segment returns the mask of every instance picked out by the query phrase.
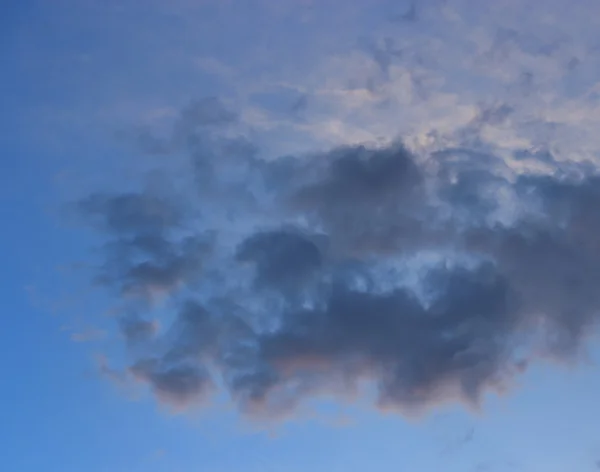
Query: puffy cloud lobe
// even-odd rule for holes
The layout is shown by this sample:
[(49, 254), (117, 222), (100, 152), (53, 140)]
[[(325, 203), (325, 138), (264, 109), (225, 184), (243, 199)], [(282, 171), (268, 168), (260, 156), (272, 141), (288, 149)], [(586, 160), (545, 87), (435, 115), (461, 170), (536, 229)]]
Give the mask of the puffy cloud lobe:
[(177, 409), (183, 409), (192, 405), (203, 399), (212, 390), (212, 383), (208, 374), (195, 364), (164, 367), (160, 361), (153, 359), (146, 359), (137, 362), (129, 368), (130, 373), (137, 379), (143, 382), (147, 382), (160, 400)]
[(105, 275), (101, 280), (111, 284), (118, 284), (123, 294), (142, 294), (149, 295), (155, 292), (167, 292), (176, 287), (181, 283), (190, 281), (198, 272), (202, 263), (202, 256), (206, 253), (209, 243), (203, 237), (190, 237), (176, 242), (163, 240), (157, 241), (162, 247), (144, 244), (150, 242), (137, 239), (126, 241), (121, 240), (108, 249), (113, 252), (112, 262), (106, 268)]
[[(205, 400), (214, 390), (214, 384), (207, 367), (216, 358), (220, 332), (225, 327), (217, 326), (207, 311), (196, 303), (189, 302), (184, 305), (170, 330), (165, 335), (166, 346), (159, 353), (159, 347), (152, 356), (141, 357), (129, 368), (129, 372), (137, 380), (148, 384), (159, 399), (176, 409), (184, 409)], [(124, 332), (129, 338), (138, 340), (149, 335), (150, 328), (146, 321), (136, 320), (122, 323)]]
[[(448, 149), (420, 159), (399, 143), (384, 147), (348, 146), (326, 152), (267, 161), (244, 149), (223, 156), (223, 141), (204, 140), (210, 151), (201, 156), (212, 169), (215, 192), (190, 191), (189, 205), (197, 205), (203, 219), (197, 222), (170, 199), (147, 193), (89, 197), (79, 208), (108, 234), (108, 257), (100, 274), (123, 294), (145, 297), (148, 287), (163, 287), (176, 311), (176, 320), (157, 339), (151, 325), (142, 318), (123, 318), (120, 326), (127, 341), (146, 348), (132, 351), (131, 376), (149, 385), (159, 399), (180, 409), (207, 398), (217, 384), (223, 384), (245, 412), (269, 416), (288, 413), (308, 398), (321, 393), (354, 394), (365, 385), (376, 392), (377, 406), (415, 412), (449, 400), (478, 405), (486, 391), (507, 389), (512, 379), (538, 353), (540, 337), (546, 353), (556, 357), (575, 356), (599, 315), (600, 261), (596, 239), (599, 227), (600, 180), (582, 166), (578, 177), (567, 166), (550, 175), (517, 175), (489, 150), (476, 148)], [(498, 194), (511, 195), (511, 219), (497, 216), (508, 204)], [(199, 153), (191, 149), (190, 168), (197, 171)], [(217, 236), (208, 242), (205, 231), (213, 231)], [(209, 283), (217, 272), (220, 286)], [(203, 259), (211, 259), (210, 274)]]
[(80, 211), (103, 229), (111, 237), (104, 247), (107, 258), (97, 278), (98, 282), (114, 287), (123, 295), (139, 295), (150, 296), (156, 292), (168, 292), (183, 282), (188, 282), (197, 274), (210, 243), (210, 237), (204, 234), (196, 234), (189, 236), (176, 236), (176, 230), (182, 226), (184, 218), (182, 209), (165, 198), (144, 193), (127, 193), (119, 195), (104, 195), (96, 194), (80, 202)]
[(530, 176), (519, 179), (516, 184), (521, 195), (529, 195), (543, 210), (537, 218), (530, 217), (511, 228), (486, 228), (473, 231), (467, 238), (472, 251), (480, 251), (493, 257), (501, 270), (509, 276), (520, 295), (521, 302), (528, 312), (540, 319), (549, 331), (547, 340), (549, 349), (557, 354), (572, 354), (578, 350), (582, 340), (595, 323), (600, 309), (600, 299), (595, 288), (600, 281), (600, 255), (596, 241), (598, 219), (595, 208), (600, 201), (600, 181), (595, 177), (572, 179)]
[(300, 233), (289, 230), (280, 230), (257, 233), (251, 236), (240, 244), (237, 253), (238, 261), (249, 261), (255, 264), (257, 273), (256, 277), (257, 285), (265, 287), (291, 287), (295, 284), (302, 283), (315, 272), (319, 270), (323, 263), (321, 250), (316, 243)]
[(393, 202), (398, 204), (400, 199), (410, 197), (421, 184), (421, 173), (409, 151), (400, 144), (387, 149), (371, 149), (361, 146), (337, 149), (325, 156), (326, 166), (325, 174), (321, 180), (301, 188), (294, 197), (300, 206), (313, 207), (322, 211), (329, 207), (337, 208), (364, 207), (375, 209), (383, 204)]
[(447, 395), (477, 403), (483, 390), (492, 383), (501, 381), (502, 369), (506, 367), (505, 338), (514, 326), (515, 318), (509, 308), (510, 293), (506, 282), (487, 265), (473, 272), (462, 269), (431, 274), (431, 281), (439, 292), (431, 306), (426, 309), (410, 290), (400, 289), (381, 294), (356, 290), (343, 285), (332, 287), (323, 307), (286, 314), (279, 330), (259, 337), (258, 346), (261, 364), (267, 366), (272, 375), (268, 380), (268, 388), (259, 389), (255, 382), (264, 382), (264, 378), (251, 376), (243, 388), (262, 392), (262, 401), (270, 401), (269, 394), (280, 392), (282, 384), (303, 383), (315, 390), (323, 387), (345, 389), (363, 379), (375, 381), (378, 386), (378, 401), (383, 405), (398, 405), (420, 407)]
[(310, 218), (327, 232), (331, 239), (335, 250), (348, 253), (381, 252), (398, 251), (419, 238), (427, 238), (423, 231), (423, 219), (428, 217), (430, 210), (426, 206), (422, 171), (417, 165), (412, 154), (402, 144), (395, 144), (387, 148), (372, 149), (364, 146), (344, 147), (310, 159), (316, 170), (296, 168), (292, 171), (297, 175), (309, 174), (302, 178), (296, 177), (297, 184), (289, 198), (290, 209)]

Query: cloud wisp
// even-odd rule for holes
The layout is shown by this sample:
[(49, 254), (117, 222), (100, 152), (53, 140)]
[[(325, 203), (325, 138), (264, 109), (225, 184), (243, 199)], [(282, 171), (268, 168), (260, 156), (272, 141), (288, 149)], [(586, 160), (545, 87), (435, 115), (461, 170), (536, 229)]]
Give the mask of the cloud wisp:
[(460, 402), (478, 408), (487, 392), (505, 392), (528, 364), (540, 358), (575, 359), (595, 327), (600, 307), (600, 254), (596, 237), (599, 229), (600, 180), (592, 166), (559, 164), (544, 154), (553, 171), (540, 174), (517, 172), (485, 145), (443, 149), (426, 155), (397, 142), (380, 146), (352, 145), (303, 155), (264, 159), (250, 140), (235, 135), (235, 115), (212, 98), (185, 109), (175, 124), (169, 152), (186, 158), (189, 188), (178, 190), (179, 197), (149, 190), (91, 194), (77, 205), (78, 210), (106, 240), (97, 280), (118, 300), (135, 304), (135, 317), (130, 310), (118, 323), (127, 348), (123, 375), (148, 385), (158, 400), (180, 410), (207, 400), (222, 388), (244, 413), (268, 418), (288, 414), (319, 395), (349, 396), (370, 395), (376, 407), (410, 413), (423, 412), (443, 402)]

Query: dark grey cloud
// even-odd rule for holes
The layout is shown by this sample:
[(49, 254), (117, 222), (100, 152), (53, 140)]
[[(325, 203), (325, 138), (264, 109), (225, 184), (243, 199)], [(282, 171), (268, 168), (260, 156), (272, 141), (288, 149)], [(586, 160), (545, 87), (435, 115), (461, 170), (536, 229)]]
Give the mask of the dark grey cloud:
[(212, 383), (208, 374), (196, 364), (171, 366), (165, 368), (159, 359), (145, 359), (137, 362), (130, 367), (130, 373), (137, 379), (150, 385), (153, 391), (159, 399), (167, 404), (179, 409), (188, 407), (204, 399), (213, 387)]
[(541, 317), (549, 332), (548, 347), (562, 354), (572, 353), (580, 347), (582, 340), (592, 328), (600, 311), (600, 298), (595, 288), (600, 280), (600, 261), (596, 236), (600, 224), (596, 209), (600, 201), (600, 180), (593, 176), (584, 179), (566, 180), (549, 177), (523, 177), (517, 183), (520, 194), (531, 197), (543, 210), (538, 220), (532, 218), (512, 228), (482, 230), (484, 235), (479, 234), (479, 244), (485, 245), (484, 251), (496, 259), (499, 266), (512, 280), (529, 312)]
[(338, 149), (323, 157), (326, 162), (325, 174), (317, 181), (299, 190), (296, 196), (298, 202), (309, 207), (351, 207), (362, 206), (377, 207), (393, 199), (407, 198), (418, 189), (422, 181), (420, 171), (409, 151), (400, 144), (391, 148), (379, 149), (372, 149), (362, 146), (356, 146)]
[[(170, 328), (164, 335), (163, 343), (157, 346), (151, 356), (142, 356), (130, 366), (129, 371), (134, 378), (147, 384), (161, 401), (179, 410), (206, 400), (215, 387), (215, 384), (209, 372), (210, 365), (217, 360), (219, 344), (222, 340), (222, 332), (228, 327), (228, 323), (217, 324), (209, 312), (201, 304), (188, 300), (180, 308), (178, 315)], [(140, 334), (147, 335), (147, 324), (138, 321), (133, 325), (126, 322), (121, 324), (135, 332), (130, 334), (136, 336)]]
[[(381, 294), (354, 289), (344, 284), (332, 286), (318, 308), (283, 314), (282, 326), (276, 331), (259, 336), (257, 341), (259, 373), (268, 372), (268, 376), (250, 372), (242, 385), (244, 391), (250, 391), (256, 403), (279, 404), (281, 394), (294, 405), (305, 391), (340, 390), (357, 388), (360, 380), (372, 380), (378, 389), (378, 402), (381, 406), (402, 408), (421, 407), (441, 399), (446, 395), (475, 403), (479, 402), (482, 391), (491, 383), (501, 381), (502, 368), (507, 367), (502, 340), (514, 322), (508, 309), (510, 294), (504, 281), (486, 267), (472, 273), (461, 270), (432, 274), (431, 284), (436, 285), (438, 277), (446, 287), (439, 288), (431, 307), (425, 309), (411, 291), (403, 289)], [(296, 399), (294, 389), (300, 389)]]
[(285, 229), (277, 231), (267, 231), (254, 234), (241, 243), (237, 251), (237, 260), (255, 263), (256, 269), (256, 281), (259, 286), (270, 287), (291, 288), (295, 285), (302, 284), (309, 277), (321, 268), (323, 264), (323, 256), (318, 244), (309, 237), (293, 230)]
[(108, 236), (108, 240), (103, 248), (106, 258), (96, 279), (100, 283), (116, 288), (123, 295), (149, 295), (155, 291), (168, 291), (175, 287), (183, 280), (189, 280), (197, 274), (210, 243), (210, 236), (205, 234), (177, 235), (177, 231), (183, 231), (184, 211), (181, 206), (165, 197), (151, 194), (147, 193), (127, 193), (112, 195), (95, 194), (81, 201), (78, 210), (84, 217)]
[[(487, 392), (508, 389), (514, 377), (542, 355), (557, 359), (576, 358), (597, 323), (600, 306), (600, 253), (597, 238), (600, 228), (600, 180), (591, 166), (558, 164), (551, 156), (526, 149), (515, 157), (539, 161), (555, 171), (551, 174), (518, 174), (483, 144), (445, 149), (427, 156), (417, 156), (400, 143), (380, 147), (348, 146), (306, 155), (265, 160), (247, 138), (230, 138), (196, 129), (226, 126), (232, 121), (216, 107), (211, 113), (184, 111), (181, 120), (196, 123), (184, 129), (192, 186), (185, 201), (153, 192), (93, 194), (77, 206), (106, 239), (98, 278), (121, 296), (145, 299), (157, 289), (166, 295), (173, 320), (157, 333), (153, 314), (140, 312), (120, 320), (121, 333), (131, 347), (129, 375), (149, 386), (158, 399), (181, 409), (206, 399), (220, 384), (226, 387), (233, 401), (245, 412), (269, 417), (291, 412), (305, 401), (322, 393), (356, 395), (366, 384), (378, 407), (407, 412), (424, 411), (441, 402), (456, 401), (477, 407)], [(482, 113), (480, 123), (499, 123), (511, 113), (500, 106)], [(211, 169), (204, 181), (197, 175), (203, 169)]]
[(156, 236), (148, 239), (141, 237), (116, 240), (106, 246), (108, 256), (102, 272), (96, 280), (105, 284), (118, 287), (123, 294), (148, 294), (154, 291), (168, 291), (175, 287), (183, 280), (188, 281), (198, 274), (204, 258), (210, 246), (208, 238), (201, 236), (193, 236), (170, 240), (165, 237)]
[[(304, 171), (308, 176), (307, 181), (297, 185), (289, 199), (290, 208), (321, 224), (331, 237), (338, 250), (358, 251), (397, 248), (421, 233), (422, 219), (428, 216), (424, 201), (423, 175), (412, 154), (400, 143), (387, 148), (373, 149), (362, 146), (343, 147), (312, 159), (314, 168)], [(302, 173), (301, 169), (294, 169), (295, 174)]]

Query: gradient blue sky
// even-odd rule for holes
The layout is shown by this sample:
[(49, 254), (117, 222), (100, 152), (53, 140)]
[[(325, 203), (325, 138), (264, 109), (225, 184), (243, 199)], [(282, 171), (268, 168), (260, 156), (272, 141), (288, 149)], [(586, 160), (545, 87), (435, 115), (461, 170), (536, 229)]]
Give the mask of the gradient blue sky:
[[(410, 2), (377, 0), (173, 0), (165, 3), (158, 0), (10, 0), (1, 6), (2, 108), (0, 118), (2, 245), (4, 251), (1, 290), (3, 301), (2, 351), (4, 378), (0, 392), (0, 468), (9, 471), (87, 472), (304, 471), (592, 472), (600, 458), (600, 383), (597, 345), (591, 339), (574, 361), (538, 360), (502, 396), (487, 392), (479, 412), (455, 403), (431, 407), (421, 419), (375, 409), (363, 398), (352, 403), (333, 399), (278, 423), (248, 421), (224, 398), (211, 406), (175, 414), (137, 383), (125, 381), (103, 362), (119, 363), (124, 347), (113, 316), (122, 305), (90, 282), (89, 269), (103, 237), (82, 229), (65, 207), (95, 191), (120, 191), (157, 170), (180, 176), (182, 159), (148, 152), (147, 136), (166, 136), (183, 108), (196, 98), (217, 97), (240, 116), (233, 133), (247, 137), (266, 159), (363, 143), (387, 143), (400, 137), (416, 155), (454, 146), (488, 146), (513, 170), (553, 172), (545, 160), (513, 158), (520, 151), (549, 151), (558, 162), (599, 164), (600, 142), (600, 4), (593, 0), (502, 1), (448, 0), (416, 0), (414, 19), (401, 17), (412, 8)], [(489, 119), (503, 105), (510, 119)], [(499, 218), (511, 219), (510, 201)]]

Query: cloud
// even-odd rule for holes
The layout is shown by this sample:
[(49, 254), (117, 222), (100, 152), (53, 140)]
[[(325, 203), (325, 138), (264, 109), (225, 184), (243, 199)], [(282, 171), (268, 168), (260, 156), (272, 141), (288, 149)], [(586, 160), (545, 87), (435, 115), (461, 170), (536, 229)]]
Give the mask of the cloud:
[(291, 208), (316, 221), (333, 240), (332, 244), (340, 251), (387, 251), (390, 247), (396, 249), (421, 233), (422, 222), (418, 215), (425, 213), (423, 177), (410, 152), (400, 143), (384, 148), (369, 148), (361, 145), (338, 148), (324, 155), (314, 158), (312, 168), (306, 174), (314, 173), (306, 183), (299, 183), (289, 199)]
[(505, 282), (494, 274), (486, 274), (488, 267), (472, 273), (460, 270), (435, 274), (446, 285), (429, 309), (424, 308), (411, 291), (401, 288), (381, 294), (355, 289), (342, 282), (333, 286), (317, 307), (283, 314), (279, 330), (259, 336), (257, 349), (258, 363), (269, 375), (265, 377), (252, 372), (243, 384), (243, 393), (252, 392), (254, 403), (279, 404), (282, 396), (293, 405), (307, 393), (327, 390), (334, 391), (355, 390), (363, 379), (377, 384), (377, 403), (382, 407), (405, 409), (409, 411), (447, 398), (478, 403), (484, 389), (500, 381), (505, 367), (502, 337), (511, 326), (511, 313), (507, 311), (507, 288)]
[[(412, 414), (426, 411), (443, 402), (458, 402), (478, 409), (488, 392), (505, 392), (528, 364), (542, 358), (575, 360), (598, 323), (600, 260), (596, 238), (600, 225), (595, 209), (600, 205), (600, 179), (590, 165), (557, 162), (551, 155), (523, 150), (514, 157), (543, 162), (547, 173), (516, 170), (484, 143), (419, 155), (402, 143), (346, 146), (309, 154), (265, 159), (249, 140), (218, 134), (230, 121), (209, 120), (219, 129), (198, 134), (194, 127), (185, 128), (200, 141), (187, 148), (189, 174), (194, 176), (200, 159), (213, 170), (210, 190), (198, 188), (198, 179), (192, 178), (184, 200), (148, 187), (140, 192), (95, 193), (78, 203), (79, 210), (106, 241), (98, 276), (118, 299), (145, 300), (158, 288), (169, 302), (159, 310), (147, 302), (119, 321), (123, 337), (129, 346), (127, 366), (121, 374), (103, 363), (103, 374), (119, 380), (127, 376), (149, 386), (158, 400), (178, 410), (205, 403), (222, 387), (246, 414), (272, 418), (291, 413), (311, 399), (323, 395), (354, 396), (368, 394), (378, 408)], [(482, 122), (505, 118), (510, 111), (497, 108), (479, 115)], [(181, 121), (191, 116), (184, 110)]]
[(159, 361), (152, 359), (140, 360), (129, 368), (130, 373), (139, 381), (148, 383), (159, 400), (178, 410), (186, 408), (203, 399), (212, 384), (207, 373), (195, 365), (184, 365), (164, 368)]
[[(162, 349), (158, 348), (152, 354), (138, 358), (128, 369), (128, 373), (137, 381), (148, 384), (158, 399), (176, 410), (182, 410), (205, 401), (214, 392), (215, 384), (209, 373), (208, 365), (216, 354), (217, 346), (222, 327), (216, 325), (210, 314), (201, 306), (192, 302), (186, 302), (165, 338), (167, 346)], [(129, 334), (139, 342), (153, 335), (157, 331), (144, 322), (138, 321), (135, 326), (125, 324), (130, 330)]]
[(125, 317), (120, 319), (121, 328), (121, 332), (128, 343), (134, 344), (136, 343), (145, 341), (153, 337), (158, 331), (158, 323), (155, 321), (149, 321), (133, 316)]
[(419, 171), (409, 152), (403, 147), (384, 149), (369, 149), (363, 146), (348, 146), (350, 147), (337, 149), (324, 158), (326, 167), (324, 178), (320, 181), (302, 188), (295, 197), (300, 204), (316, 207), (322, 206), (337, 207), (364, 205), (371, 207), (388, 199), (398, 200), (411, 193), (420, 183)]
[(186, 235), (183, 231), (184, 210), (176, 203), (158, 195), (152, 195), (146, 192), (135, 193), (129, 192), (115, 195), (94, 194), (82, 200), (78, 206), (78, 211), (98, 229), (108, 235), (108, 240), (104, 246), (104, 251), (107, 256), (96, 279), (101, 284), (113, 287), (123, 295), (143, 294), (147, 296), (161, 292), (167, 292), (176, 287), (184, 280), (189, 281), (198, 271), (202, 262), (202, 257), (210, 243), (209, 237), (200, 234)]
[(258, 286), (275, 287), (293, 286), (302, 283), (304, 279), (320, 269), (323, 263), (321, 251), (317, 244), (305, 236), (297, 232), (285, 230), (256, 233), (241, 243), (237, 252), (237, 260), (242, 261), (248, 261), (254, 263), (256, 267), (256, 281)]

